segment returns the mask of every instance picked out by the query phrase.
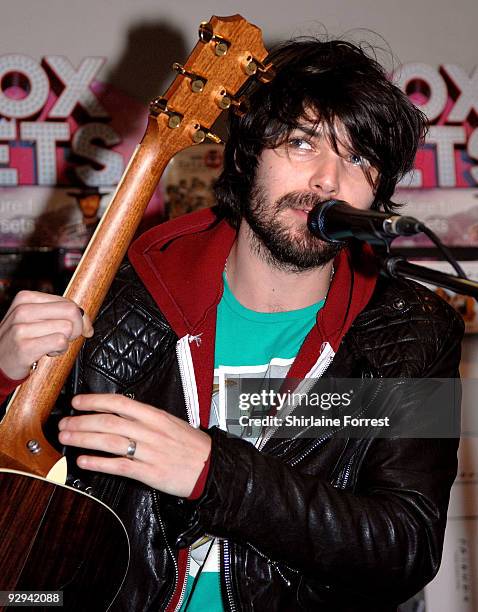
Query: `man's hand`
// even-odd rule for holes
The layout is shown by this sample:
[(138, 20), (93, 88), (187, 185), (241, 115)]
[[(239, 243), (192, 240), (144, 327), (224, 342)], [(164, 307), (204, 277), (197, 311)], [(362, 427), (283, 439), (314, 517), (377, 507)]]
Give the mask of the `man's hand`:
[[(182, 497), (189, 497), (210, 453), (211, 439), (208, 434), (163, 411), (120, 395), (110, 394), (77, 395), (72, 402), (73, 408), (96, 413), (64, 418), (59, 422), (61, 444), (110, 453), (114, 457), (103, 457), (84, 455), (78, 457), (78, 465), (84, 469), (128, 477), (170, 494)], [(131, 441), (137, 443), (133, 458), (125, 457)]]
[(70, 342), (80, 336), (90, 337), (94, 334), (91, 322), (86, 314), (82, 315), (80, 308), (72, 301), (62, 297), (38, 292), (26, 291), (21, 291), (16, 296), (0, 325), (0, 367), (7, 376), (15, 380), (20, 380), (28, 375), (32, 364), (46, 354), (52, 356), (57, 355), (66, 351)]

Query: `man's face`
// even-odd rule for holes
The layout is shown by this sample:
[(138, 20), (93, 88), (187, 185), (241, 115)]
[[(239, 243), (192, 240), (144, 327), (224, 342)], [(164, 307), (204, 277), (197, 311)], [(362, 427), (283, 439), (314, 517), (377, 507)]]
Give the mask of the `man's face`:
[[(358, 156), (350, 153), (345, 146), (339, 144), (337, 153), (319, 128), (314, 130), (306, 125), (294, 130), (284, 144), (275, 149), (264, 149), (260, 156), (249, 204), (244, 217), (252, 231), (253, 245), (257, 252), (272, 264), (283, 269), (296, 272), (323, 265), (332, 259), (342, 247), (336, 244), (324, 242), (312, 235), (307, 228), (307, 214), (316, 204), (332, 199), (344, 200), (356, 208), (369, 209), (374, 199), (373, 190), (364, 172), (367, 162)], [(337, 129), (341, 142), (346, 142), (344, 130)], [(373, 181), (377, 176), (377, 170), (369, 168)]]

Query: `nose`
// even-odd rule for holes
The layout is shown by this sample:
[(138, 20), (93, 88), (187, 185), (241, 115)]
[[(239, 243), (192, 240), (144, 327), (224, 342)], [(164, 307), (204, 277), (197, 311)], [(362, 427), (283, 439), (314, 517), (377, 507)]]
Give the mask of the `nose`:
[(340, 187), (340, 166), (341, 158), (331, 150), (323, 152), (315, 161), (309, 180), (309, 188), (314, 191), (328, 197), (334, 197), (338, 195)]

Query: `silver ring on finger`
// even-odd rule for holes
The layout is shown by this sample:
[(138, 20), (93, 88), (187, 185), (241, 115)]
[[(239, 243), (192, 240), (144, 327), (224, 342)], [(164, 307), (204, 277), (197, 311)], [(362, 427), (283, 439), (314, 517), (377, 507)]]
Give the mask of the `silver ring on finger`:
[(137, 444), (135, 440), (131, 439), (129, 439), (129, 441), (126, 453), (124, 456), (129, 459), (133, 460), (136, 450)]

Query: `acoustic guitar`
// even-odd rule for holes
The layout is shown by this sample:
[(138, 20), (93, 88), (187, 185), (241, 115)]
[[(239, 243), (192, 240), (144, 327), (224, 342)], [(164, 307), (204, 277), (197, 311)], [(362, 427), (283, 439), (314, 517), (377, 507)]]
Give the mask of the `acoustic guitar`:
[[(47, 442), (43, 428), (73, 365), (82, 343), (81, 337), (73, 342), (65, 354), (55, 357), (44, 356), (26, 381), (16, 391), (8, 405), (6, 414), (0, 425), (0, 590), (17, 593), (1, 595), (0, 610), (23, 602), (33, 609), (51, 609), (63, 596), (63, 610), (83, 612), (108, 610), (120, 589), (128, 568), (129, 542), (125, 528), (113, 511), (91, 495), (65, 485), (67, 469), (66, 460)], [(240, 112), (244, 102), (238, 97), (241, 88), (252, 75), (262, 80), (270, 80), (273, 72), (264, 64), (267, 54), (258, 28), (236, 15), (222, 18), (215, 16), (200, 25), (199, 40), (184, 66), (177, 64), (173, 66), (178, 75), (164, 96), (152, 101), (145, 135), (136, 149), (109, 205), (78, 266), (64, 295), (79, 305), (94, 320), (139, 224), (148, 203), (168, 162), (178, 151), (208, 139), (221, 142), (210, 130), (221, 111), (233, 107)], [(19, 591), (33, 591), (29, 599)], [(37, 593), (50, 590), (50, 595)]]

